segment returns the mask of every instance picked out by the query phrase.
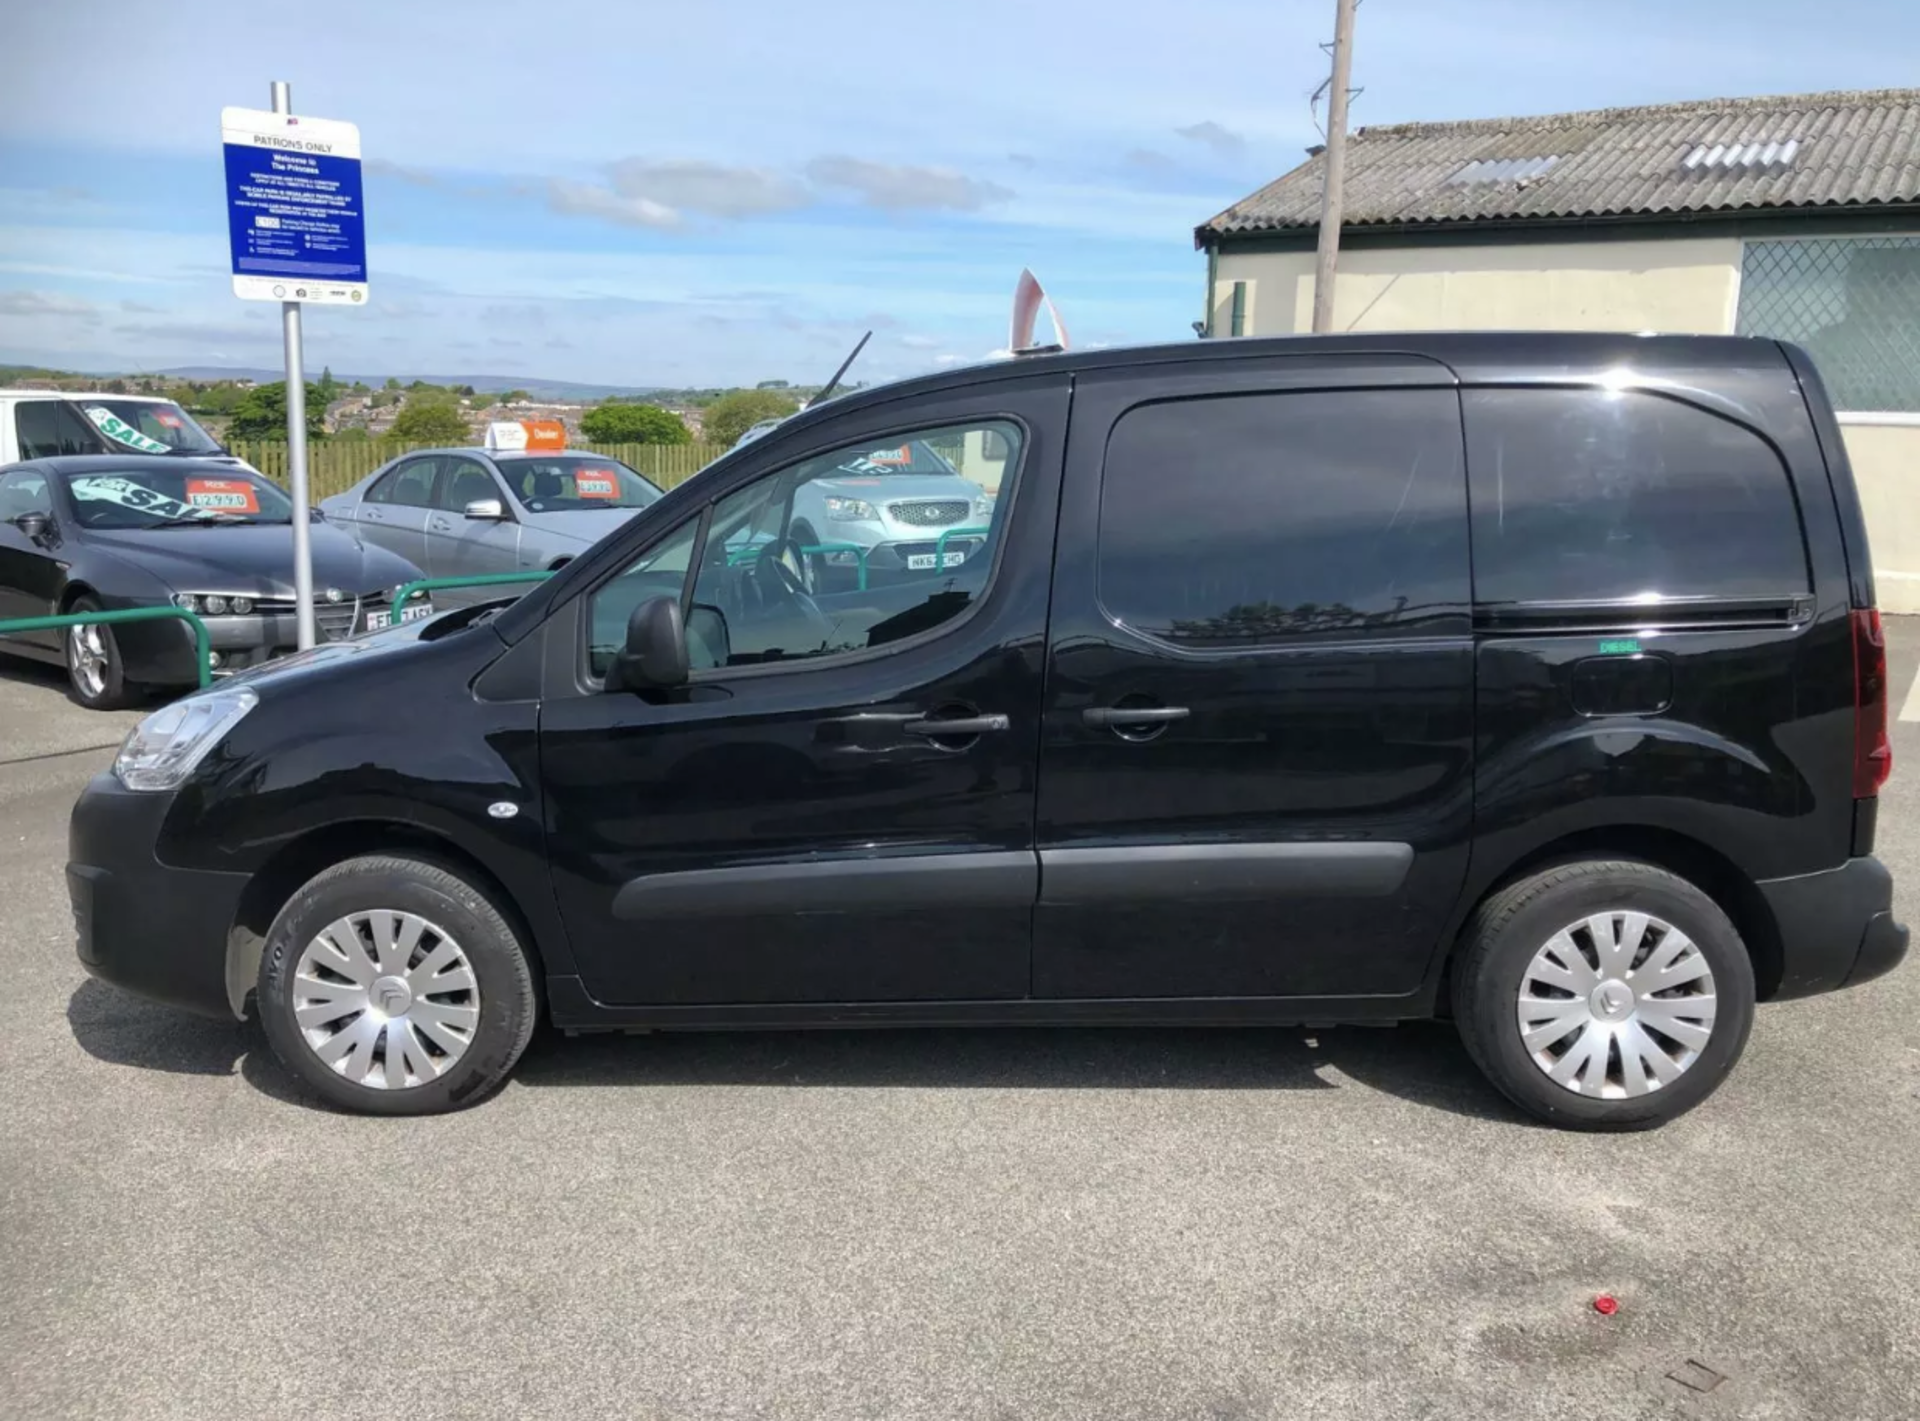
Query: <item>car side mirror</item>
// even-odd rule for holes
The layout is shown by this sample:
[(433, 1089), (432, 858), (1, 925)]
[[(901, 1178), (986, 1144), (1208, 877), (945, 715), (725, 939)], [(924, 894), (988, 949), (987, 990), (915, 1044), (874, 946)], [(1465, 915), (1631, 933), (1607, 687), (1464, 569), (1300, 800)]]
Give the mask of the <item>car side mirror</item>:
[(608, 688), (638, 691), (671, 689), (686, 684), (689, 672), (688, 646), (679, 599), (661, 596), (642, 601), (630, 614), (624, 647), (617, 653), (607, 679)]
[(477, 520), (502, 520), (505, 516), (505, 511), (500, 499), (482, 499), (469, 502), (464, 506), (465, 518)]
[(51, 521), (48, 515), (42, 512), (28, 512), (17, 515), (11, 522), (30, 541), (39, 542), (45, 537), (51, 526)]

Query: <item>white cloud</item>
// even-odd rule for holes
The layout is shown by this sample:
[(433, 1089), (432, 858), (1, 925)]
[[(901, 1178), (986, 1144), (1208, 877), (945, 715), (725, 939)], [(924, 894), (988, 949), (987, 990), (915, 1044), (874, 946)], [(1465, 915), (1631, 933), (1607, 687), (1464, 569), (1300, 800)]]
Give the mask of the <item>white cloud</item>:
[(1211, 119), (1174, 129), (1179, 137), (1204, 144), (1223, 157), (1236, 157), (1246, 149), (1246, 138)]
[(795, 209), (809, 204), (810, 196), (800, 184), (773, 170), (757, 167), (730, 166), (704, 161), (655, 161), (632, 157), (608, 165), (612, 190), (626, 200), (656, 203), (663, 208), (725, 218), (739, 218)]
[(0, 291), (0, 315), (19, 317), (62, 317), (98, 321), (99, 309), (91, 302), (61, 294), (30, 290)]
[(826, 156), (814, 160), (807, 168), (808, 177), (819, 185), (856, 191), (868, 205), (885, 210), (947, 210), (969, 212), (1013, 198), (1014, 193), (992, 182), (970, 178), (951, 168), (891, 165), (843, 156)]
[(936, 337), (918, 334), (905, 334), (899, 337), (899, 343), (906, 348), (920, 350), (937, 349), (943, 342)]
[(678, 211), (649, 199), (624, 197), (604, 187), (557, 178), (549, 180), (547, 187), (548, 208), (558, 214), (596, 217), (621, 225), (660, 230), (675, 230), (684, 224)]

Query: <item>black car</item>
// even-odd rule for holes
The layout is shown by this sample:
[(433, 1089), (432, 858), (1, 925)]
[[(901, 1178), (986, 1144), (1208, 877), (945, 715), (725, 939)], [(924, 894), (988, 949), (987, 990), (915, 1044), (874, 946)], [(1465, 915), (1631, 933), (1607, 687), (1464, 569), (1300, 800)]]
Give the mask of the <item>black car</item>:
[[(45, 458), (0, 469), (0, 619), (172, 605), (193, 610), (207, 620), (216, 670), (226, 674), (288, 653), (297, 645), (291, 500), (275, 484), (234, 465), (166, 456), (126, 455)], [(194, 635), (185, 619), (116, 624), (82, 624), (65, 630), (0, 636), (0, 650), (66, 665), (75, 700), (94, 709), (127, 705), (142, 687), (192, 686), (199, 680)], [(365, 545), (350, 533), (316, 519), (310, 531), (318, 636), (334, 641), (387, 622), (393, 592), (422, 573), (402, 557)], [(406, 615), (427, 615), (416, 603)]]
[[(1860, 506), (1824, 388), (1797, 348), (1748, 338), (1405, 334), (1224, 342), (1026, 359), (847, 395), (731, 453), (525, 595), (292, 658), (150, 716), (73, 810), (69, 876), (82, 960), (102, 978), (195, 1010), (242, 1015), (254, 999), (281, 1060), (331, 1102), (410, 1114), (473, 1103), (505, 1079), (535, 1028), (662, 1029), (993, 1023), (1374, 1023), (1452, 1014), (1475, 1061), (1524, 1110), (1570, 1128), (1644, 1128), (1700, 1103), (1741, 1055), (1756, 1004), (1856, 985), (1893, 969), (1908, 945), (1874, 846), (1877, 794), (1889, 768), (1885, 660)], [(801, 484), (859, 452), (919, 439), (998, 490), (979, 556), (866, 588), (809, 589), (788, 527)]]

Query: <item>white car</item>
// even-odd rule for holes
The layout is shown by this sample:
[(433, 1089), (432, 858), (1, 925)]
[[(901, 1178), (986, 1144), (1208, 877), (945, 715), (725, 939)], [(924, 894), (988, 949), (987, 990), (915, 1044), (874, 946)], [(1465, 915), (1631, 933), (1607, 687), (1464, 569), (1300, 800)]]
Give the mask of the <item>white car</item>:
[(0, 391), (0, 467), (24, 460), (73, 455), (137, 453), (191, 457), (258, 472), (226, 450), (176, 403), (162, 396), (16, 389)]

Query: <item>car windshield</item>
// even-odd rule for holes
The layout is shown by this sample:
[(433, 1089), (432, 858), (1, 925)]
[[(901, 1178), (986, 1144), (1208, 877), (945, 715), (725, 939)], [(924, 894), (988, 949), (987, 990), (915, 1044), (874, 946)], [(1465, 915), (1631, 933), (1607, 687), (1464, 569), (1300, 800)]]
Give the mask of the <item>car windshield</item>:
[(292, 504), (278, 487), (247, 472), (220, 468), (217, 473), (188, 467), (172, 468), (145, 466), (98, 469), (63, 475), (78, 521), (85, 527), (99, 529), (144, 529), (174, 526), (213, 526), (236, 523), (291, 523)]
[(858, 480), (897, 475), (938, 476), (958, 476), (955, 466), (925, 441), (913, 440), (896, 446), (873, 448), (850, 456), (843, 452), (826, 456), (815, 464), (807, 466), (804, 479), (851, 479)]
[(200, 455), (220, 453), (220, 447), (189, 415), (173, 402), (90, 396), (79, 396), (73, 402), (89, 422), (111, 442), (142, 453)]
[(613, 459), (586, 455), (547, 455), (497, 458), (496, 463), (516, 501), (532, 513), (614, 509), (638, 509), (650, 505), (662, 496), (661, 491), (637, 472)]

